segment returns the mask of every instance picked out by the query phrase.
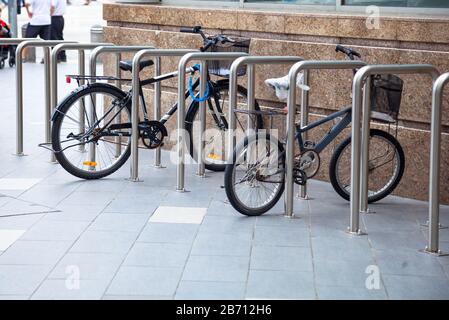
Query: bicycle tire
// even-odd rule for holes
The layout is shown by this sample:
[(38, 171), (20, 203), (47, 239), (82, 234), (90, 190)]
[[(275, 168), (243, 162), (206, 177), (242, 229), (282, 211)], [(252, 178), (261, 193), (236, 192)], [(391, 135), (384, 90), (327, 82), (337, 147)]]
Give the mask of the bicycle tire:
[[(59, 133), (64, 116), (73, 104), (77, 102), (80, 98), (84, 97), (88, 94), (103, 93), (113, 96), (119, 99), (123, 99), (126, 95), (126, 93), (114, 86), (104, 83), (95, 83), (82, 86), (78, 88), (65, 98), (57, 108), (56, 116), (53, 120), (52, 135), (52, 146), (55, 153), (56, 160), (66, 171), (75, 176), (87, 180), (100, 179), (113, 173), (126, 163), (130, 155), (131, 144), (129, 143), (121, 158), (112, 166), (109, 169), (100, 171), (87, 171), (81, 170), (70, 163), (64, 154), (64, 152), (60, 152), (61, 149), (62, 151)], [(131, 106), (129, 102), (126, 107), (131, 117)]]
[[(285, 181), (282, 182), (275, 196), (264, 206), (257, 208), (251, 208), (243, 204), (237, 197), (234, 187), (234, 170), (236, 163), (238, 153), (239, 154), (251, 143), (262, 138), (272, 142), (274, 138), (267, 133), (264, 133), (265, 137), (259, 137), (263, 134), (258, 133), (247, 137), (235, 148), (232, 157), (232, 163), (227, 164), (226, 166), (224, 178), (224, 183), (226, 194), (230, 203), (237, 211), (246, 216), (259, 216), (265, 213), (274, 207), (284, 192), (285, 185)], [(285, 169), (285, 153), (283, 144), (277, 140), (278, 152), (281, 156), (281, 161)]]
[[(384, 190), (374, 195), (368, 195), (368, 203), (374, 203), (384, 198), (393, 192), (400, 182), (402, 178), (405, 168), (405, 157), (404, 152), (400, 144), (394, 136), (384, 131), (376, 129), (370, 129), (370, 137), (378, 136), (388, 141), (395, 147), (398, 160), (398, 167), (399, 167), (392, 183)], [(337, 166), (341, 155), (351, 142), (351, 137), (347, 137), (344, 141), (342, 141), (333, 154), (329, 166), (329, 173), (330, 181), (335, 191), (344, 199), (348, 201), (350, 200), (350, 192), (340, 185), (337, 175)]]

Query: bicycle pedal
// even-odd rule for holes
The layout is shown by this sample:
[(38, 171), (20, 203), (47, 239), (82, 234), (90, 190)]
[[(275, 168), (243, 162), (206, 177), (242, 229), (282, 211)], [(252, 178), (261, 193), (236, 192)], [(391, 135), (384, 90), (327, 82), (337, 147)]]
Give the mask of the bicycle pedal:
[(307, 181), (307, 176), (304, 171), (294, 167), (293, 172), (294, 183), (298, 185), (302, 186), (306, 185)]

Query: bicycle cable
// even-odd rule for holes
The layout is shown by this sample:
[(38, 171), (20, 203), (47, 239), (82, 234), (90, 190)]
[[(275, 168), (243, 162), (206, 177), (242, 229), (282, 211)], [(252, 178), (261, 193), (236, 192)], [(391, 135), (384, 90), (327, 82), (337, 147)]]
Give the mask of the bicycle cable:
[[(199, 96), (201, 95), (199, 93), (196, 97), (193, 91), (193, 72), (192, 72), (189, 78), (188, 88), (189, 94), (193, 101), (196, 102), (203, 102), (207, 100), (209, 98), (210, 86), (209, 82), (207, 82), (206, 89), (206, 91), (203, 97)], [(201, 69), (200, 65), (198, 64), (196, 64), (191, 68), (196, 71), (200, 71)]]

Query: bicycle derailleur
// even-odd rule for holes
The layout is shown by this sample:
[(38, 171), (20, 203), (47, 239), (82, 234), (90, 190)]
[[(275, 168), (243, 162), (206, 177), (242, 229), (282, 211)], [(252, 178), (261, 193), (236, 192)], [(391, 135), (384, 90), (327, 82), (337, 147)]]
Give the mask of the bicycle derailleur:
[(293, 169), (293, 173), (294, 183), (298, 185), (304, 186), (305, 185), (307, 181), (307, 177), (304, 171), (295, 166)]
[(143, 145), (149, 149), (154, 149), (163, 146), (163, 142), (164, 138), (168, 135), (166, 127), (158, 121), (153, 121), (145, 120), (139, 124), (139, 129), (140, 135)]

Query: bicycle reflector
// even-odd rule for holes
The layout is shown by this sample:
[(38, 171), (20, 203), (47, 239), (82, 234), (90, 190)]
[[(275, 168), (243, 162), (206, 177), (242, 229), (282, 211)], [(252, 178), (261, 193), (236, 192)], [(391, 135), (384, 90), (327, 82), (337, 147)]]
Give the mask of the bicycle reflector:
[(66, 76), (66, 83), (69, 84), (71, 83), (71, 77), (70, 76)]
[(213, 153), (211, 153), (206, 156), (209, 158), (215, 160), (220, 160), (221, 158), (221, 156)]
[(92, 167), (96, 167), (97, 163), (96, 162), (86, 161), (82, 163), (84, 164), (83, 165)]

